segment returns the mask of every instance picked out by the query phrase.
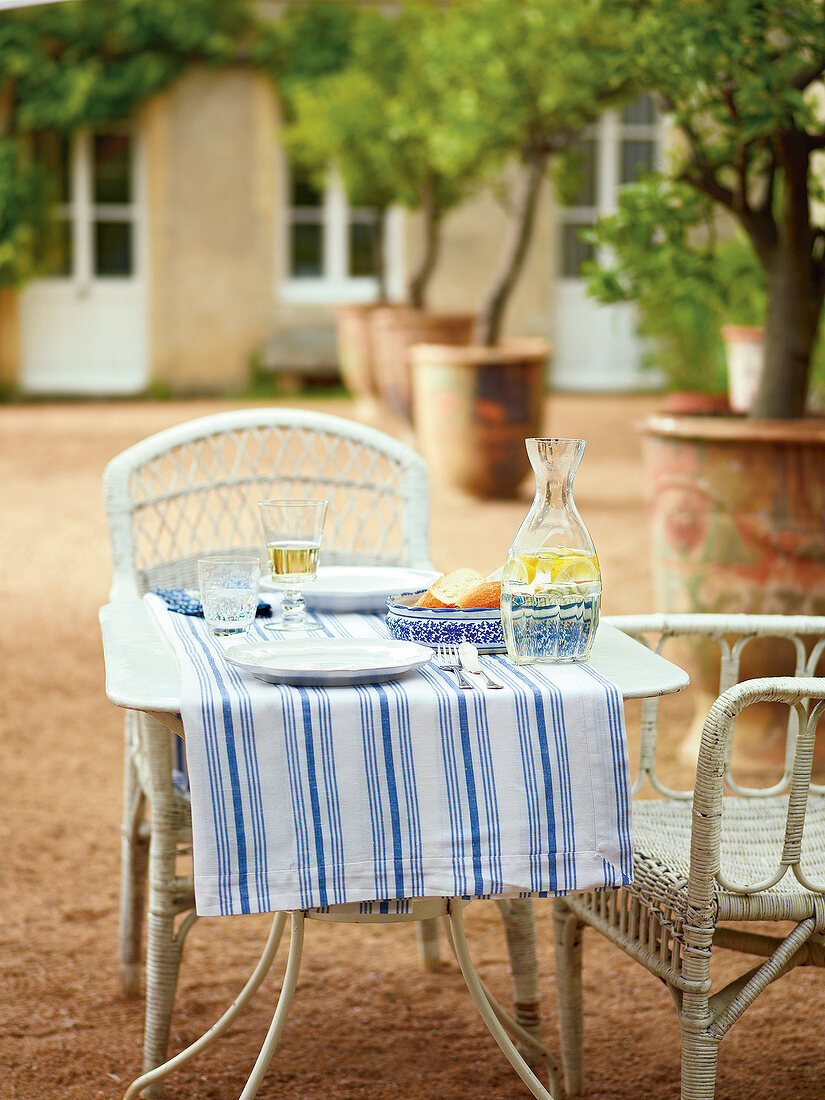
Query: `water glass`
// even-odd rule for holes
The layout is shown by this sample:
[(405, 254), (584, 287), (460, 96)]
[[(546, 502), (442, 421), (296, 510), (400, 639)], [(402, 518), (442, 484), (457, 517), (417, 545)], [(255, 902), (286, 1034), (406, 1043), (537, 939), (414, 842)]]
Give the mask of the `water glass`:
[(198, 563), (199, 584), (205, 620), (212, 633), (219, 636), (224, 636), (245, 633), (252, 627), (257, 611), (261, 561), (256, 557), (213, 556), (200, 559)]

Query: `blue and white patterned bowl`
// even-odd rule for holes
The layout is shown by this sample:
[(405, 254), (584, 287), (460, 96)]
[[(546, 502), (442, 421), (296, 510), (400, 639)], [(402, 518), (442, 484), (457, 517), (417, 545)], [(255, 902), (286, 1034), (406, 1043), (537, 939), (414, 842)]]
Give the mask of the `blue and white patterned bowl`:
[(500, 609), (432, 609), (413, 606), (422, 595), (422, 591), (391, 597), (387, 601), (387, 628), (392, 637), (401, 640), (412, 641), (435, 648), (439, 645), (457, 645), (463, 641), (470, 641), (482, 652), (503, 652), (505, 648)]

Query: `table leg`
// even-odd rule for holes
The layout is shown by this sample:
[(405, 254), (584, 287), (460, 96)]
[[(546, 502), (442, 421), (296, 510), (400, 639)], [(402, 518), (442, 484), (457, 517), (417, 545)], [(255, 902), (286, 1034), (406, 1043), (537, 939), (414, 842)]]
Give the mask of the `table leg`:
[(303, 946), (305, 918), (303, 912), (291, 912), (291, 932), (289, 953), (282, 986), (270, 1027), (252, 1071), (242, 1092), (239, 1100), (252, 1100), (257, 1094), (281, 1036), (295, 992), (300, 966)]
[(450, 933), (458, 964), (473, 1000), (488, 1029), (508, 1060), (534, 1097), (540, 1100), (554, 1100), (553, 1093), (549, 1092), (530, 1067), (507, 1033), (511, 1034), (521, 1042), (540, 1052), (546, 1063), (551, 1088), (558, 1098), (561, 1094), (561, 1083), (558, 1066), (554, 1055), (543, 1043), (509, 1016), (486, 988), (475, 969), (470, 956), (464, 929), (462, 911), (464, 903), (457, 899), (451, 899), (449, 911)]
[(129, 1087), (122, 1100), (131, 1100), (149, 1086), (162, 1080), (171, 1072), (183, 1065), (203, 1050), (219, 1037), (246, 1006), (255, 994), (272, 965), (281, 940), (286, 921), (286, 913), (280, 912), (275, 915), (264, 950), (251, 976), (233, 1003), (212, 1027), (188, 1047), (161, 1065), (137, 1078)]

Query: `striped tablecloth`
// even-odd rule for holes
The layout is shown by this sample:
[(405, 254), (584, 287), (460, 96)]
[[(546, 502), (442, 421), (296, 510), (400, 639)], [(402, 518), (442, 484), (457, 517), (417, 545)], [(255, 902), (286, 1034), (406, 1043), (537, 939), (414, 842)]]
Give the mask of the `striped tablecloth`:
[[(376, 903), (382, 911), (404, 911), (404, 899), (428, 896), (549, 895), (628, 882), (630, 871), (630, 800), (622, 697), (616, 688), (588, 665), (514, 667), (503, 657), (482, 658), (507, 689), (462, 691), (452, 677), (431, 664), (386, 684), (319, 688), (267, 684), (223, 661), (227, 640), (212, 637), (202, 619), (171, 613), (157, 596), (146, 596), (177, 653), (181, 674), (181, 704), (192, 805), (196, 907), (202, 915), (317, 908), (342, 903)], [(377, 615), (321, 615), (325, 631), (332, 636), (387, 637), (383, 620)], [(258, 623), (246, 641), (269, 637)]]

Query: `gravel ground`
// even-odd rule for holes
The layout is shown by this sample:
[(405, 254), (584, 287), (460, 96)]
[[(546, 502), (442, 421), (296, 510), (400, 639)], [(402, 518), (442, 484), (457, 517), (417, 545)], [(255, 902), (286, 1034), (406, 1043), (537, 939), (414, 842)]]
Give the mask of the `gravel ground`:
[[(122, 717), (104, 696), (97, 612), (106, 597), (111, 570), (100, 486), (104, 464), (127, 445), (162, 428), (230, 405), (225, 402), (26, 404), (0, 408), (0, 483), (2, 487), (2, 553), (3, 704), (0, 719), (2, 933), (0, 1031), (0, 1097), (24, 1100), (84, 1100), (119, 1097), (139, 1068), (143, 1001), (120, 994), (116, 967)], [(280, 1049), (259, 1095), (262, 1100), (310, 1100), (402, 1096), (487, 1100), (527, 1095), (477, 1019), (455, 965), (447, 961), (438, 975), (421, 971), (411, 927), (311, 925), (299, 989)], [(554, 398), (548, 406), (547, 433), (587, 438), (588, 448), (575, 484), (577, 504), (594, 538), (604, 570), (604, 613), (653, 609), (639, 438), (633, 426), (656, 406), (652, 398)], [(659, 982), (588, 932), (585, 950), (587, 1100), (678, 1097), (678, 1039), (670, 996)], [(820, 977), (806, 968), (773, 985), (722, 1045), (717, 1100), (789, 1100), (824, 1097), (822, 1023), (808, 1005), (821, 1003)], [(188, 939), (172, 1030), (175, 1049), (192, 1040), (215, 1019), (240, 988), (266, 936), (267, 918), (200, 921)], [(517, 502), (479, 503), (433, 481), (432, 549), (435, 566), (445, 570), (466, 564), (487, 573), (499, 565), (532, 496), (529, 486)], [(171, 1100), (237, 1097), (263, 1037), (280, 977), (272, 974), (251, 1009), (216, 1048), (171, 1078), (164, 1094)], [(493, 905), (477, 904), (466, 914), (471, 950), (491, 989), (507, 1002), (508, 976), (500, 924)], [(546, 1035), (554, 1036), (552, 923), (547, 903), (537, 904)], [(289, 403), (357, 416), (345, 400), (322, 398)], [(676, 739), (663, 754), (679, 779)], [(721, 961), (720, 974), (736, 972), (733, 958)], [(672, 717), (684, 717), (685, 703), (676, 700)]]

